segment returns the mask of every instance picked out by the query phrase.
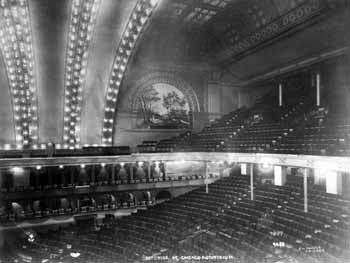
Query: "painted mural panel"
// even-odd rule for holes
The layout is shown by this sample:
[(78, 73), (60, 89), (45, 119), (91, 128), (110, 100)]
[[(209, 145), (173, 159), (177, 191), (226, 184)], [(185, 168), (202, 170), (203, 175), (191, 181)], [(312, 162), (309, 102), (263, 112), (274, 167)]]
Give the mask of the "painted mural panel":
[(137, 114), (136, 128), (145, 129), (186, 129), (191, 127), (191, 114), (189, 104), (184, 94), (174, 86), (163, 83), (158, 83), (147, 86), (141, 90), (140, 89), (132, 99), (132, 110)]

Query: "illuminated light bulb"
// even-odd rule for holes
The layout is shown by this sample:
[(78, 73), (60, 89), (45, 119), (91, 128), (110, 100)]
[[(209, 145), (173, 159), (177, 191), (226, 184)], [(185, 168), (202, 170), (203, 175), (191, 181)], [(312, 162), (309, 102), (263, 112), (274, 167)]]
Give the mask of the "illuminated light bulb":
[(63, 165), (59, 165), (59, 169), (63, 169), (65, 167)]
[(140, 20), (141, 24), (144, 25), (147, 20), (146, 17), (141, 17)]
[(105, 167), (107, 165), (105, 163), (101, 163), (101, 167)]
[(4, 147), (5, 150), (10, 150), (11, 149), (11, 145), (9, 144), (5, 144)]
[(83, 170), (85, 168), (85, 164), (81, 164), (80, 166)]
[(146, 15), (149, 16), (151, 14), (152, 10), (151, 8), (147, 8), (145, 11)]
[(41, 170), (42, 166), (38, 165), (36, 167), (37, 170)]
[(24, 172), (24, 169), (21, 167), (15, 167), (11, 168), (11, 171), (16, 174), (19, 174)]

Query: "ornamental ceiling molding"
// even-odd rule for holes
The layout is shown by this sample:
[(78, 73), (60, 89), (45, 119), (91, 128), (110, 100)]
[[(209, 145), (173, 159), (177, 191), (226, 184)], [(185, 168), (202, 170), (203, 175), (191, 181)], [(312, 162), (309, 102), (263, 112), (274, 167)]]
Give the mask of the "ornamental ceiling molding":
[(258, 46), (264, 42), (268, 41), (297, 26), (313, 18), (325, 13), (331, 9), (328, 4), (324, 1), (318, 0), (308, 0), (303, 3), (270, 23), (266, 25), (257, 31), (247, 36), (233, 45), (226, 48), (217, 55), (217, 60), (222, 64), (228, 63), (248, 51)]
[(200, 105), (196, 93), (193, 89), (187, 82), (177, 75), (172, 72), (155, 72), (149, 74), (145, 76), (140, 79), (134, 84), (129, 92), (128, 99), (129, 110), (133, 109), (134, 100), (137, 96), (139, 94), (148, 86), (160, 83), (168, 84), (175, 87), (182, 92), (185, 96), (189, 104), (190, 112), (200, 112)]
[(136, 46), (142, 34), (148, 25), (151, 18), (157, 6), (158, 0), (139, 0), (136, 4), (130, 16), (118, 46), (116, 50), (116, 54), (114, 60), (109, 78), (109, 82), (105, 99), (104, 115), (102, 127), (102, 145), (109, 146), (113, 144), (113, 138), (116, 116), (116, 106), (117, 106), (119, 90), (125, 75), (126, 70)]
[(34, 57), (30, 15), (29, 12), (29, 4), (27, 0), (2, 0), (0, 3), (0, 48), (3, 60), (6, 68), (12, 101), (15, 129), (15, 140), (17, 149), (27, 148), (31, 147), (36, 149), (38, 140), (38, 106), (36, 84), (35, 64)]

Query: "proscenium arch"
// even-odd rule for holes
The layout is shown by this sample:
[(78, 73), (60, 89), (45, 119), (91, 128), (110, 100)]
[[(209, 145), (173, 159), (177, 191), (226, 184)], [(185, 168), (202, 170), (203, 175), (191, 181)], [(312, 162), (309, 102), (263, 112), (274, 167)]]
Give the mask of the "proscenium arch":
[[(193, 113), (196, 112), (200, 112), (200, 105), (198, 100), (197, 95), (193, 89), (188, 83), (175, 73), (165, 72), (155, 72), (147, 75), (138, 80), (135, 84), (131, 89), (128, 95), (129, 101), (130, 103), (133, 97), (134, 98), (137, 93), (148, 86), (161, 83), (167, 84), (172, 86), (176, 88), (183, 93), (185, 97), (189, 104), (190, 111)], [(131, 105), (131, 103), (128, 104)]]

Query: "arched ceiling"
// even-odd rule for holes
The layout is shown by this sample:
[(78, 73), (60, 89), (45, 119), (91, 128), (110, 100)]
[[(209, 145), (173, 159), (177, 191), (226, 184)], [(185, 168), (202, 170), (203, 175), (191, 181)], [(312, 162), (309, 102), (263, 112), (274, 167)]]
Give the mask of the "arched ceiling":
[[(1, 126), (0, 147), (28, 147), (37, 148), (42, 143), (52, 141), (62, 147), (72, 148), (87, 144), (112, 145), (118, 101), (120, 89), (126, 88), (123, 84), (124, 75), (140, 63), (184, 63), (189, 66), (206, 67), (222, 70), (228, 70), (241, 79), (262, 71), (264, 62), (253, 59), (257, 54), (265, 59), (264, 54), (259, 54), (261, 48), (302, 26), (314, 23), (347, 5), (347, 1), (335, 0), (0, 0), (0, 47), (1, 51), (0, 72), (0, 122)], [(259, 62), (254, 66), (251, 59)]]

